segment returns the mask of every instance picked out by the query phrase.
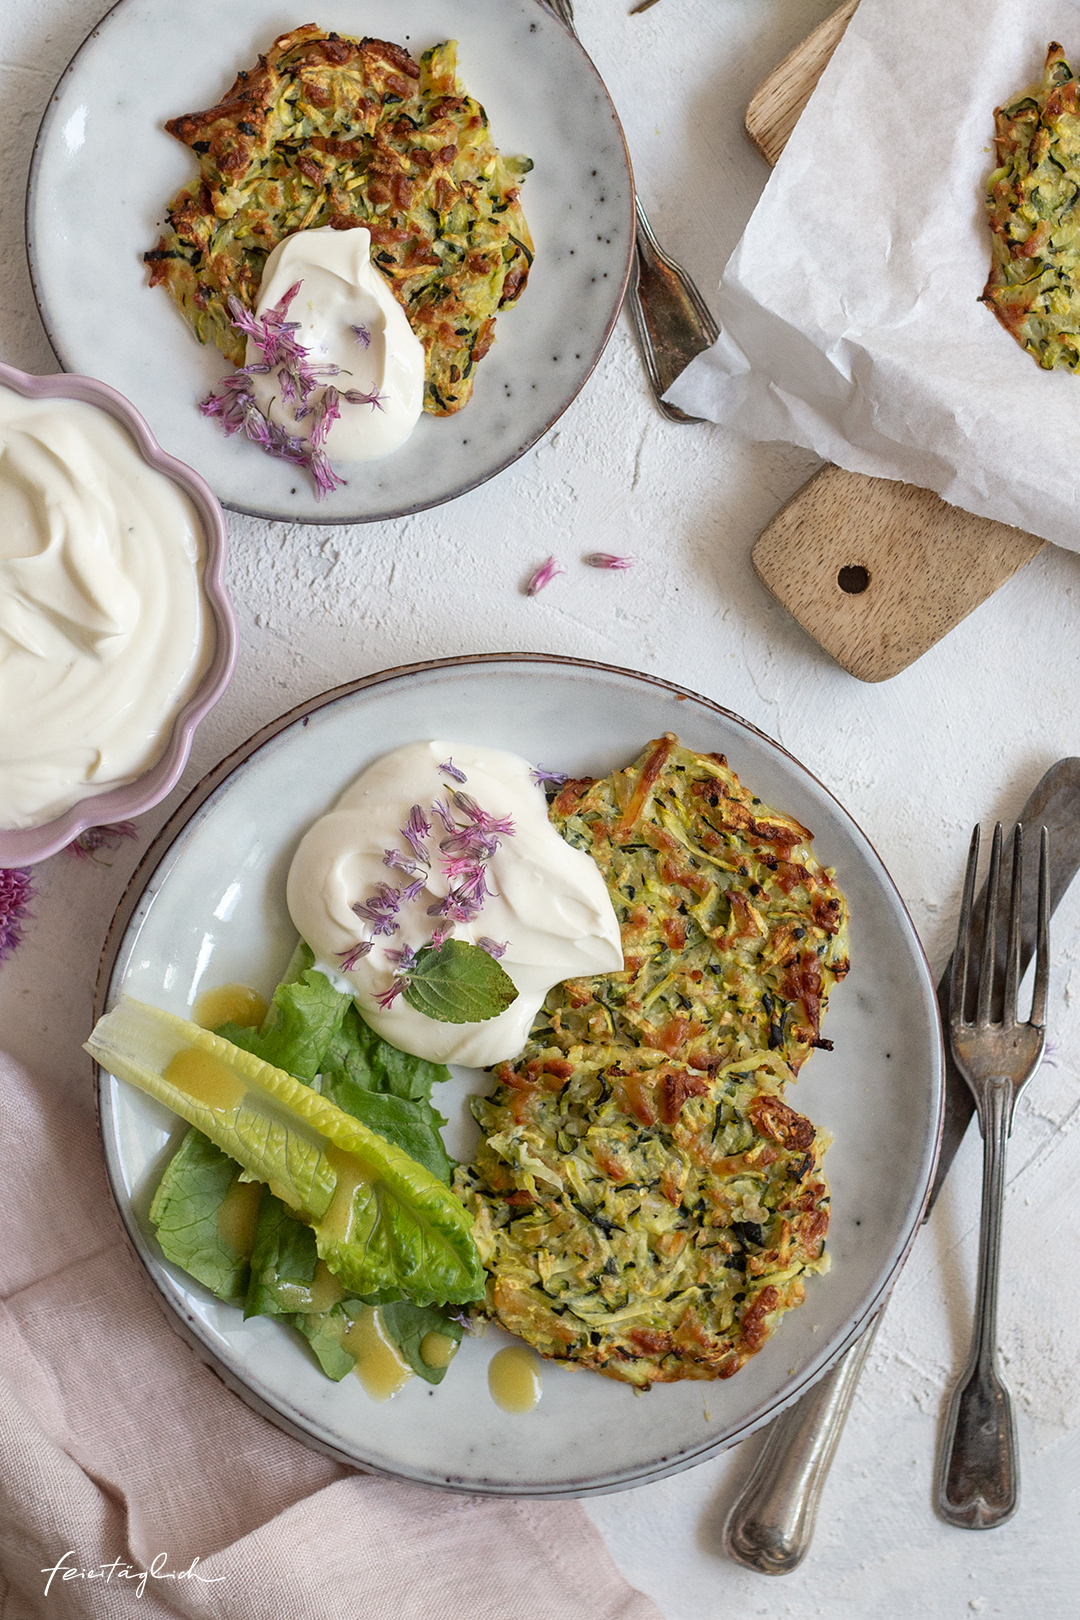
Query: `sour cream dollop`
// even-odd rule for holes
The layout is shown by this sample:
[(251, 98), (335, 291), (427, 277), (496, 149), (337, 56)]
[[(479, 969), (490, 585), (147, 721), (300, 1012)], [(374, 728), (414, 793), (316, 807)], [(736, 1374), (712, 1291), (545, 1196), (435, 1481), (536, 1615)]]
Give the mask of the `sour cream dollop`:
[[(366, 1021), (397, 1048), (430, 1060), (485, 1067), (519, 1055), (548, 989), (567, 978), (621, 970), (623, 961), (619, 925), (599, 869), (588, 855), (567, 845), (548, 820), (546, 800), (525, 759), (503, 751), (434, 741), (407, 745), (380, 758), (353, 782), (330, 812), (315, 823), (300, 843), (287, 879), (287, 901), (294, 924), (316, 955), (317, 965), (335, 979), (342, 977), (342, 962), (359, 940), (372, 947), (344, 976)], [(451, 882), (440, 868), (439, 843), (446, 831), (430, 808), (458, 787), (491, 817), (511, 819), (514, 833), (502, 838), (485, 871), (489, 894), (474, 921), (453, 924), (451, 937), (474, 944), (485, 937), (507, 946), (499, 962), (518, 988), (518, 997), (505, 1012), (485, 1022), (453, 1024), (434, 1021), (410, 1006), (400, 994), (386, 1010), (375, 999), (392, 985), (395, 962), (388, 952), (427, 945), (437, 920), (428, 910), (446, 896)], [(387, 850), (412, 853), (401, 833), (415, 804), (423, 809), (434, 827), (426, 842), (431, 858), (421, 894), (398, 907), (394, 934), (378, 934), (351, 909), (369, 901), (380, 882), (403, 888), (411, 879), (384, 864)], [(468, 780), (460, 785), (439, 767), (450, 759)]]
[[(378, 399), (378, 403), (340, 402), (340, 417), (331, 424), (324, 447), (331, 461), (366, 461), (380, 458), (399, 448), (410, 435), (423, 407), (424, 348), (370, 256), (370, 233), (362, 227), (340, 232), (328, 226), (296, 232), (278, 245), (266, 260), (256, 312), (260, 317), (276, 305), (297, 281), (301, 286), (288, 311), (288, 320), (300, 323), (294, 339), (308, 350), (311, 366), (336, 365), (340, 373), (324, 379), (341, 393), (352, 389)], [(297, 438), (310, 438), (314, 415), (296, 418), (295, 405), (285, 400), (275, 370), (266, 375), (253, 375), (253, 395), (262, 414)], [(260, 364), (262, 353), (249, 337), (247, 364)], [(314, 400), (325, 385), (322, 378)]]
[(0, 828), (15, 829), (39, 826), (80, 800), (137, 778), (161, 756), (178, 710), (192, 694), (213, 651), (201, 580), (204, 536), (195, 508), (173, 481), (144, 461), (126, 430), (102, 408), (71, 399), (28, 399), (0, 385)]

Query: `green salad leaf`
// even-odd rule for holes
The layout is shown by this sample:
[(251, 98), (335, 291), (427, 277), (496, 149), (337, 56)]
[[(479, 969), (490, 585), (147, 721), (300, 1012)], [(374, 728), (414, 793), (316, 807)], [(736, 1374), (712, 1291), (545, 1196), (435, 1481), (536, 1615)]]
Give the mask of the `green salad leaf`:
[(420, 1348), (425, 1337), (430, 1333), (442, 1334), (458, 1346), (464, 1333), (461, 1322), (437, 1307), (418, 1306), (407, 1300), (383, 1305), (380, 1309), (384, 1330), (398, 1348), (403, 1358), (416, 1374), (431, 1384), (439, 1384), (448, 1368), (428, 1366), (422, 1359)]
[[(384, 1330), (413, 1371), (431, 1383), (440, 1383), (447, 1369), (427, 1367), (419, 1353), (426, 1334), (438, 1332), (458, 1344), (463, 1329), (443, 1305), (413, 1303), (394, 1282), (361, 1295), (349, 1292), (327, 1308), (319, 1308), (327, 1289), (312, 1291), (319, 1259), (316, 1233), (267, 1188), (242, 1182), (240, 1165), (199, 1130), (190, 1128), (164, 1172), (149, 1213), (164, 1254), (223, 1300), (243, 1303), (246, 1317), (269, 1314), (302, 1333), (327, 1376), (337, 1381), (353, 1369), (355, 1359), (340, 1342), (363, 1304), (379, 1304)], [(273, 997), (267, 1017), (259, 1030), (226, 1023), (215, 1032), (233, 1045), (307, 1083), (343, 1111), (398, 1146), (447, 1185), (453, 1166), (439, 1132), (445, 1121), (430, 1101), (434, 1084), (450, 1079), (447, 1068), (393, 1048), (363, 1020), (351, 999), (314, 968), (313, 952), (301, 941)], [(249, 1196), (247, 1241), (236, 1247), (237, 1223), (223, 1218), (244, 1192), (258, 1196), (256, 1220)]]
[(356, 1367), (355, 1357), (343, 1346), (341, 1339), (352, 1323), (342, 1304), (338, 1304), (327, 1312), (315, 1314), (296, 1314), (290, 1320), (308, 1342), (326, 1376), (338, 1382)]
[(265, 1189), (260, 1202), (250, 1269), (250, 1281), (245, 1300), (244, 1318), (262, 1314), (291, 1316), (311, 1305), (310, 1293), (318, 1262), (317, 1242), (313, 1228), (289, 1214), (284, 1202)]
[(449, 1080), (449, 1070), (444, 1066), (401, 1051), (382, 1038), (363, 1019), (349, 998), (343, 997), (348, 1007), (339, 1029), (324, 1052), (323, 1071), (365, 1090), (389, 1094), (405, 1100), (424, 1101), (431, 1099), (433, 1085)]
[(335, 989), (325, 975), (313, 969), (314, 955), (302, 942), (294, 956), (285, 977), (274, 992), (267, 1018), (258, 1031), (232, 1024), (223, 1025), (216, 1032), (240, 1048), (253, 1053), (275, 1067), (284, 1070), (298, 1079), (312, 1081), (321, 1071), (325, 1054), (339, 1032), (345, 1016), (352, 1006), (351, 998)]
[(480, 947), (451, 938), (438, 949), (428, 946), (421, 950), (408, 974), (403, 993), (406, 1002), (424, 1015), (434, 1020), (456, 1024), (489, 1020), (506, 1010), (517, 999), (518, 991), (512, 980), (494, 957)]
[(97, 1025), (86, 1048), (109, 1072), (143, 1089), (188, 1120), (243, 1166), (250, 1176), (270, 1184), (315, 1231), (318, 1253), (347, 1289), (360, 1295), (397, 1288), (417, 1304), (464, 1303), (483, 1296), (483, 1271), (471, 1233), (471, 1217), (438, 1178), (400, 1149), (284, 1071), (185, 1020), (125, 997)]
[(235, 1190), (241, 1173), (240, 1166), (198, 1130), (188, 1130), (164, 1172), (148, 1213), (164, 1255), (225, 1301), (243, 1300), (247, 1291), (250, 1272), (250, 1249), (238, 1246), (219, 1217), (229, 1195)]

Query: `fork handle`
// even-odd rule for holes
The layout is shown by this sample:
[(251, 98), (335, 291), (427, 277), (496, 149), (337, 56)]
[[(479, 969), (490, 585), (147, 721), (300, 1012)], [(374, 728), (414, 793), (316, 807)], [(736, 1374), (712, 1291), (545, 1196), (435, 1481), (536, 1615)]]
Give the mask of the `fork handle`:
[(724, 1545), (732, 1559), (765, 1575), (784, 1575), (796, 1569), (810, 1547), (818, 1509), (828, 1472), (865, 1362), (884, 1311), (883, 1305), (863, 1332), (819, 1382), (770, 1424), (753, 1470), (731, 1510), (724, 1531)]
[(951, 1399), (944, 1428), (937, 1494), (937, 1512), (949, 1523), (971, 1529), (988, 1529), (1009, 1519), (1017, 1511), (1019, 1486), (1015, 1424), (1009, 1393), (996, 1368), (997, 1305), (1006, 1143), (1011, 1124), (1014, 1093), (1011, 1080), (994, 1076), (982, 1086), (977, 1105), (984, 1146), (977, 1304), (972, 1345), (966, 1370)]

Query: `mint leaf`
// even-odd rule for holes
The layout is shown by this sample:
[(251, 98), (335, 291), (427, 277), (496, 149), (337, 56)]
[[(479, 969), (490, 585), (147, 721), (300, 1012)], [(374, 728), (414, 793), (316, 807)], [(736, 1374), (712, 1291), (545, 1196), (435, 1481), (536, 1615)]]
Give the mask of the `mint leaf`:
[(436, 950), (429, 946), (420, 951), (403, 993), (405, 1001), (430, 1019), (457, 1024), (490, 1020), (507, 1009), (517, 998), (518, 992), (513, 982), (497, 961), (481, 948), (452, 938)]
[(242, 1299), (248, 1286), (249, 1258), (220, 1226), (218, 1214), (240, 1174), (240, 1166), (198, 1130), (189, 1129), (167, 1167), (150, 1206), (149, 1216), (164, 1255), (223, 1300)]

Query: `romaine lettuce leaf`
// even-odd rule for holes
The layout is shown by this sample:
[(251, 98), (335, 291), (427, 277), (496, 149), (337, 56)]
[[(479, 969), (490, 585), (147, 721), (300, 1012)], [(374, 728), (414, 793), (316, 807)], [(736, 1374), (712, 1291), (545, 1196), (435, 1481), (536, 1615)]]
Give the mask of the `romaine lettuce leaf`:
[(449, 1186), (453, 1163), (445, 1150), (440, 1131), (446, 1121), (425, 1098), (411, 1098), (379, 1089), (369, 1089), (357, 1081), (354, 1067), (343, 1064), (323, 1072), (320, 1092), (343, 1110), (400, 1147)]
[(369, 1091), (386, 1093), (403, 1099), (430, 1100), (433, 1084), (449, 1080), (449, 1072), (446, 1067), (400, 1051), (382, 1038), (363, 1020), (352, 1002), (339, 1029), (324, 1052), (323, 1072), (333, 1075), (337, 1081)]
[(269, 1183), (315, 1230), (318, 1252), (348, 1291), (361, 1295), (397, 1287), (417, 1304), (468, 1302), (483, 1296), (483, 1271), (471, 1234), (471, 1217), (436, 1176), (400, 1149), (285, 1072), (176, 1016), (123, 997), (117, 1008), (100, 1020), (86, 1047), (107, 1070), (148, 1092), (193, 1124), (258, 1179)]
[(267, 1017), (258, 1031), (232, 1024), (224, 1025), (216, 1032), (237, 1046), (301, 1080), (312, 1081), (321, 1072), (325, 1055), (339, 1032), (344, 1017), (352, 1006), (351, 997), (334, 989), (325, 975), (312, 969), (313, 953), (302, 943), (294, 955), (288, 974), (274, 992)]

